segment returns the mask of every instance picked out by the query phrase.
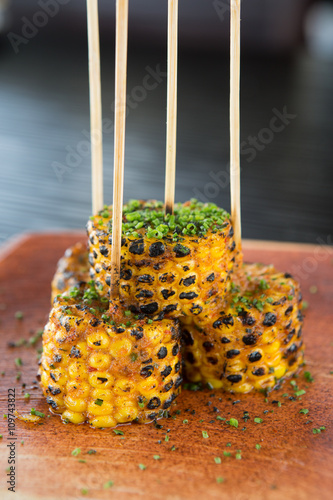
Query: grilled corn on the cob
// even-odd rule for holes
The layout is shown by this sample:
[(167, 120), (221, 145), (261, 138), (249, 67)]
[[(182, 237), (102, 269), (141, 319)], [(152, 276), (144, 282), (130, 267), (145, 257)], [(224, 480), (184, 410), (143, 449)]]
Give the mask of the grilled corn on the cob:
[(299, 285), (290, 275), (277, 272), (272, 266), (266, 267), (257, 264), (245, 265), (232, 284), (232, 290), (226, 301), (212, 300), (200, 318), (186, 318), (182, 319), (185, 346), (184, 357), (187, 377), (190, 381), (209, 383), (215, 388), (223, 388), (229, 391), (246, 393), (253, 389), (262, 389), (274, 387), (279, 379), (294, 374), (303, 361), (301, 297)]
[(51, 286), (51, 304), (54, 300), (58, 295), (62, 294), (72, 287), (76, 287), (90, 280), (89, 275), (88, 250), (86, 244), (78, 243), (68, 249), (67, 249), (63, 257), (59, 260), (56, 271)]
[[(213, 204), (203, 204), (193, 200), (184, 204), (177, 204), (173, 216), (164, 216), (163, 204), (155, 201), (148, 202), (134, 201), (124, 207), (120, 294), (123, 301), (131, 310), (147, 314), (164, 313), (178, 318), (183, 315), (199, 316), (205, 311), (205, 302), (216, 295), (225, 296), (230, 287), (230, 276), (240, 253), (236, 248), (229, 214)], [(110, 258), (112, 231), (112, 207), (106, 208), (88, 222), (90, 274), (105, 296), (109, 294), (110, 278)]]
[[(177, 320), (171, 319), (147, 319), (141, 315), (135, 317), (129, 310), (110, 315), (108, 309), (108, 300), (99, 297), (93, 282), (88, 285), (69, 289), (67, 293), (56, 298), (43, 337), (43, 351), (40, 368), (41, 384), (48, 403), (56, 413), (61, 413), (64, 420), (76, 423), (88, 422), (95, 427), (113, 427), (120, 423), (135, 421), (148, 422), (160, 416), (169, 408), (181, 389), (181, 365), (180, 336)], [(111, 318), (118, 317), (116, 322)]]

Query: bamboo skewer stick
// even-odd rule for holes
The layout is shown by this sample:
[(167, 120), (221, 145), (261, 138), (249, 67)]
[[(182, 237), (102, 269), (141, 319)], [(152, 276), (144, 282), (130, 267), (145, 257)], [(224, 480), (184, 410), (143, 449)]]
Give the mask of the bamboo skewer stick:
[(102, 114), (101, 91), (100, 53), (99, 38), (98, 5), (98, 0), (87, 0), (87, 18), (88, 40), (89, 68), (90, 115), (91, 143), (92, 169), (92, 213), (95, 214), (103, 208), (103, 155), (102, 132)]
[(241, 216), (240, 193), (240, 20), (241, 0), (230, 0), (231, 15), (230, 38), (230, 176), (231, 198), (231, 214), (235, 235), (235, 242), (238, 247), (241, 243)]
[(115, 70), (115, 107), (114, 130), (114, 169), (113, 192), (113, 209), (112, 232), (111, 267), (110, 299), (117, 299), (119, 295), (120, 267), (121, 257), (122, 221), (123, 199), (124, 167), (125, 143), (126, 103), (127, 65), (128, 20), (128, 0), (117, 0), (116, 7), (116, 47)]
[(168, 74), (167, 97), (167, 126), (166, 149), (166, 163), (165, 186), (165, 212), (172, 214), (174, 209), (175, 187), (176, 163), (176, 142), (177, 120), (177, 77), (178, 55), (178, 0), (169, 0), (168, 5)]

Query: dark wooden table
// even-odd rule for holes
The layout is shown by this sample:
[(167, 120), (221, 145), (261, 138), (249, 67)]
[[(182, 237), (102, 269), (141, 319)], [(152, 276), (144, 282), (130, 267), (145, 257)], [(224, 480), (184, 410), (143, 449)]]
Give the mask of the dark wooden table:
[[(58, 259), (69, 245), (85, 238), (83, 234), (52, 234), (25, 236), (1, 251), (0, 260), (0, 333), (1, 367), (0, 414), (7, 414), (7, 389), (16, 388), (16, 409), (21, 412), (28, 411), (33, 407), (47, 415), (40, 426), (16, 421), (16, 496), (7, 491), (6, 479), (8, 431), (6, 419), (0, 418), (0, 496), (5, 500), (15, 498), (22, 500), (70, 500), (80, 498), (126, 500), (144, 498), (155, 500), (221, 499), (246, 500), (330, 500), (333, 488), (332, 451), (333, 425), (332, 411), (333, 359), (333, 250), (310, 245), (256, 242), (245, 242), (245, 257), (249, 260), (275, 264), (279, 269), (292, 272), (300, 277), (305, 300), (309, 302), (304, 327), (304, 337), (306, 345), (306, 367), (293, 382), (306, 393), (292, 401), (288, 398), (296, 392), (288, 380), (279, 391), (275, 391), (265, 400), (264, 394), (232, 395), (214, 391), (183, 391), (172, 411), (174, 418), (160, 420), (161, 430), (151, 425), (131, 425), (122, 427), (124, 436), (117, 435), (111, 430), (94, 430), (86, 426), (64, 425), (57, 416), (49, 416), (48, 407), (36, 383), (37, 359), (36, 347), (8, 347), (8, 342), (29, 338), (46, 323), (50, 302), (50, 282)], [(239, 428), (229, 427), (215, 416), (239, 419)], [(314, 382), (305, 379), (304, 371), (310, 372)], [(243, 419), (244, 411), (249, 411), (250, 419), (245, 423)], [(23, 312), (23, 320), (14, 318), (17, 311)], [(112, 480), (114, 485), (106, 490), (103, 485)], [(327, 429), (316, 434), (312, 431), (323, 426)], [(24, 399), (24, 392), (32, 393), (29, 401)], [(23, 365), (15, 366), (15, 359), (21, 358)], [(255, 416), (263, 419), (261, 425), (254, 422)], [(82, 452), (74, 457), (72, 451), (79, 448)], [(215, 463), (215, 457), (221, 457), (221, 463)], [(301, 409), (309, 410), (307, 414), (300, 414)], [(206, 431), (209, 437), (204, 439), (202, 431)], [(87, 454), (93, 448), (97, 454)], [(146, 470), (140, 469), (139, 464), (145, 465)]]

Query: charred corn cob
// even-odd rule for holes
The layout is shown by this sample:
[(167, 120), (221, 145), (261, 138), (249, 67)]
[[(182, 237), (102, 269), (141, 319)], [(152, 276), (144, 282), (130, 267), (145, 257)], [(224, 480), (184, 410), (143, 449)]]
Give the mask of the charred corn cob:
[[(198, 316), (204, 312), (206, 301), (217, 295), (224, 297), (230, 288), (230, 277), (239, 253), (235, 243), (229, 214), (213, 204), (203, 204), (193, 200), (184, 204), (177, 204), (173, 215), (164, 216), (163, 204), (159, 202), (134, 201), (124, 206), (121, 274), (120, 290), (122, 300), (131, 310), (148, 314), (165, 313), (178, 318), (183, 315)], [(110, 279), (110, 255), (112, 232), (112, 207), (106, 207), (103, 211), (91, 218), (87, 226), (89, 241), (89, 259), (91, 276), (106, 297), (109, 293)]]
[(41, 384), (45, 396), (53, 412), (62, 414), (62, 420), (78, 423), (88, 422), (95, 427), (113, 427), (120, 423), (135, 421), (140, 422), (149, 422), (160, 416), (169, 409), (173, 401), (179, 393), (182, 381), (181, 370), (180, 335), (177, 320), (171, 319), (146, 319), (143, 315), (135, 316), (129, 311), (117, 312), (117, 322), (112, 319), (115, 315), (108, 313), (108, 299), (99, 297), (93, 282), (85, 286), (71, 288), (67, 293), (56, 298), (43, 335), (43, 351), (40, 368)]
[(226, 301), (214, 300), (208, 305), (204, 315), (199, 318), (182, 318), (183, 336), (185, 347), (184, 355), (186, 375), (190, 381), (209, 383), (215, 388), (222, 388), (229, 391), (246, 393), (254, 389), (263, 389), (275, 386), (277, 381), (296, 372), (303, 360), (301, 297), (299, 285), (290, 275), (277, 272), (273, 267), (266, 267), (256, 264), (244, 265), (242, 273), (238, 273), (238, 278), (232, 283), (232, 290)]
[(90, 280), (89, 275), (88, 250), (86, 244), (78, 243), (66, 250), (65, 255), (59, 260), (56, 271), (51, 286), (52, 291), (51, 296), (51, 302), (52, 304), (56, 296), (62, 294), (72, 287), (76, 287)]

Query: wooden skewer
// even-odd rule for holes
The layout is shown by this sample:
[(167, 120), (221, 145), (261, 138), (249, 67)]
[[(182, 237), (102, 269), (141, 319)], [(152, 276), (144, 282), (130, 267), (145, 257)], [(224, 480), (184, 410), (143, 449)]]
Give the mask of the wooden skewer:
[(87, 0), (87, 17), (88, 39), (89, 67), (90, 114), (91, 142), (92, 170), (92, 212), (95, 214), (102, 209), (104, 204), (103, 199), (103, 155), (102, 132), (102, 114), (101, 91), (100, 53), (99, 38), (98, 5), (98, 0)]
[(176, 163), (176, 142), (177, 120), (177, 82), (178, 48), (178, 0), (168, 0), (168, 73), (167, 96), (167, 126), (166, 149), (166, 164), (165, 187), (165, 212), (172, 214), (174, 209), (175, 187)]
[(116, 7), (116, 47), (115, 70), (115, 108), (114, 131), (114, 169), (113, 192), (113, 210), (112, 233), (111, 266), (111, 275), (110, 298), (116, 300), (119, 296), (119, 288), (121, 256), (122, 222), (123, 198), (124, 168), (125, 142), (126, 104), (127, 63), (128, 22), (128, 0), (117, 0)]
[(230, 176), (231, 198), (231, 214), (235, 236), (235, 242), (238, 247), (241, 243), (241, 216), (240, 193), (240, 9), (241, 0), (230, 0), (231, 14), (230, 43)]

